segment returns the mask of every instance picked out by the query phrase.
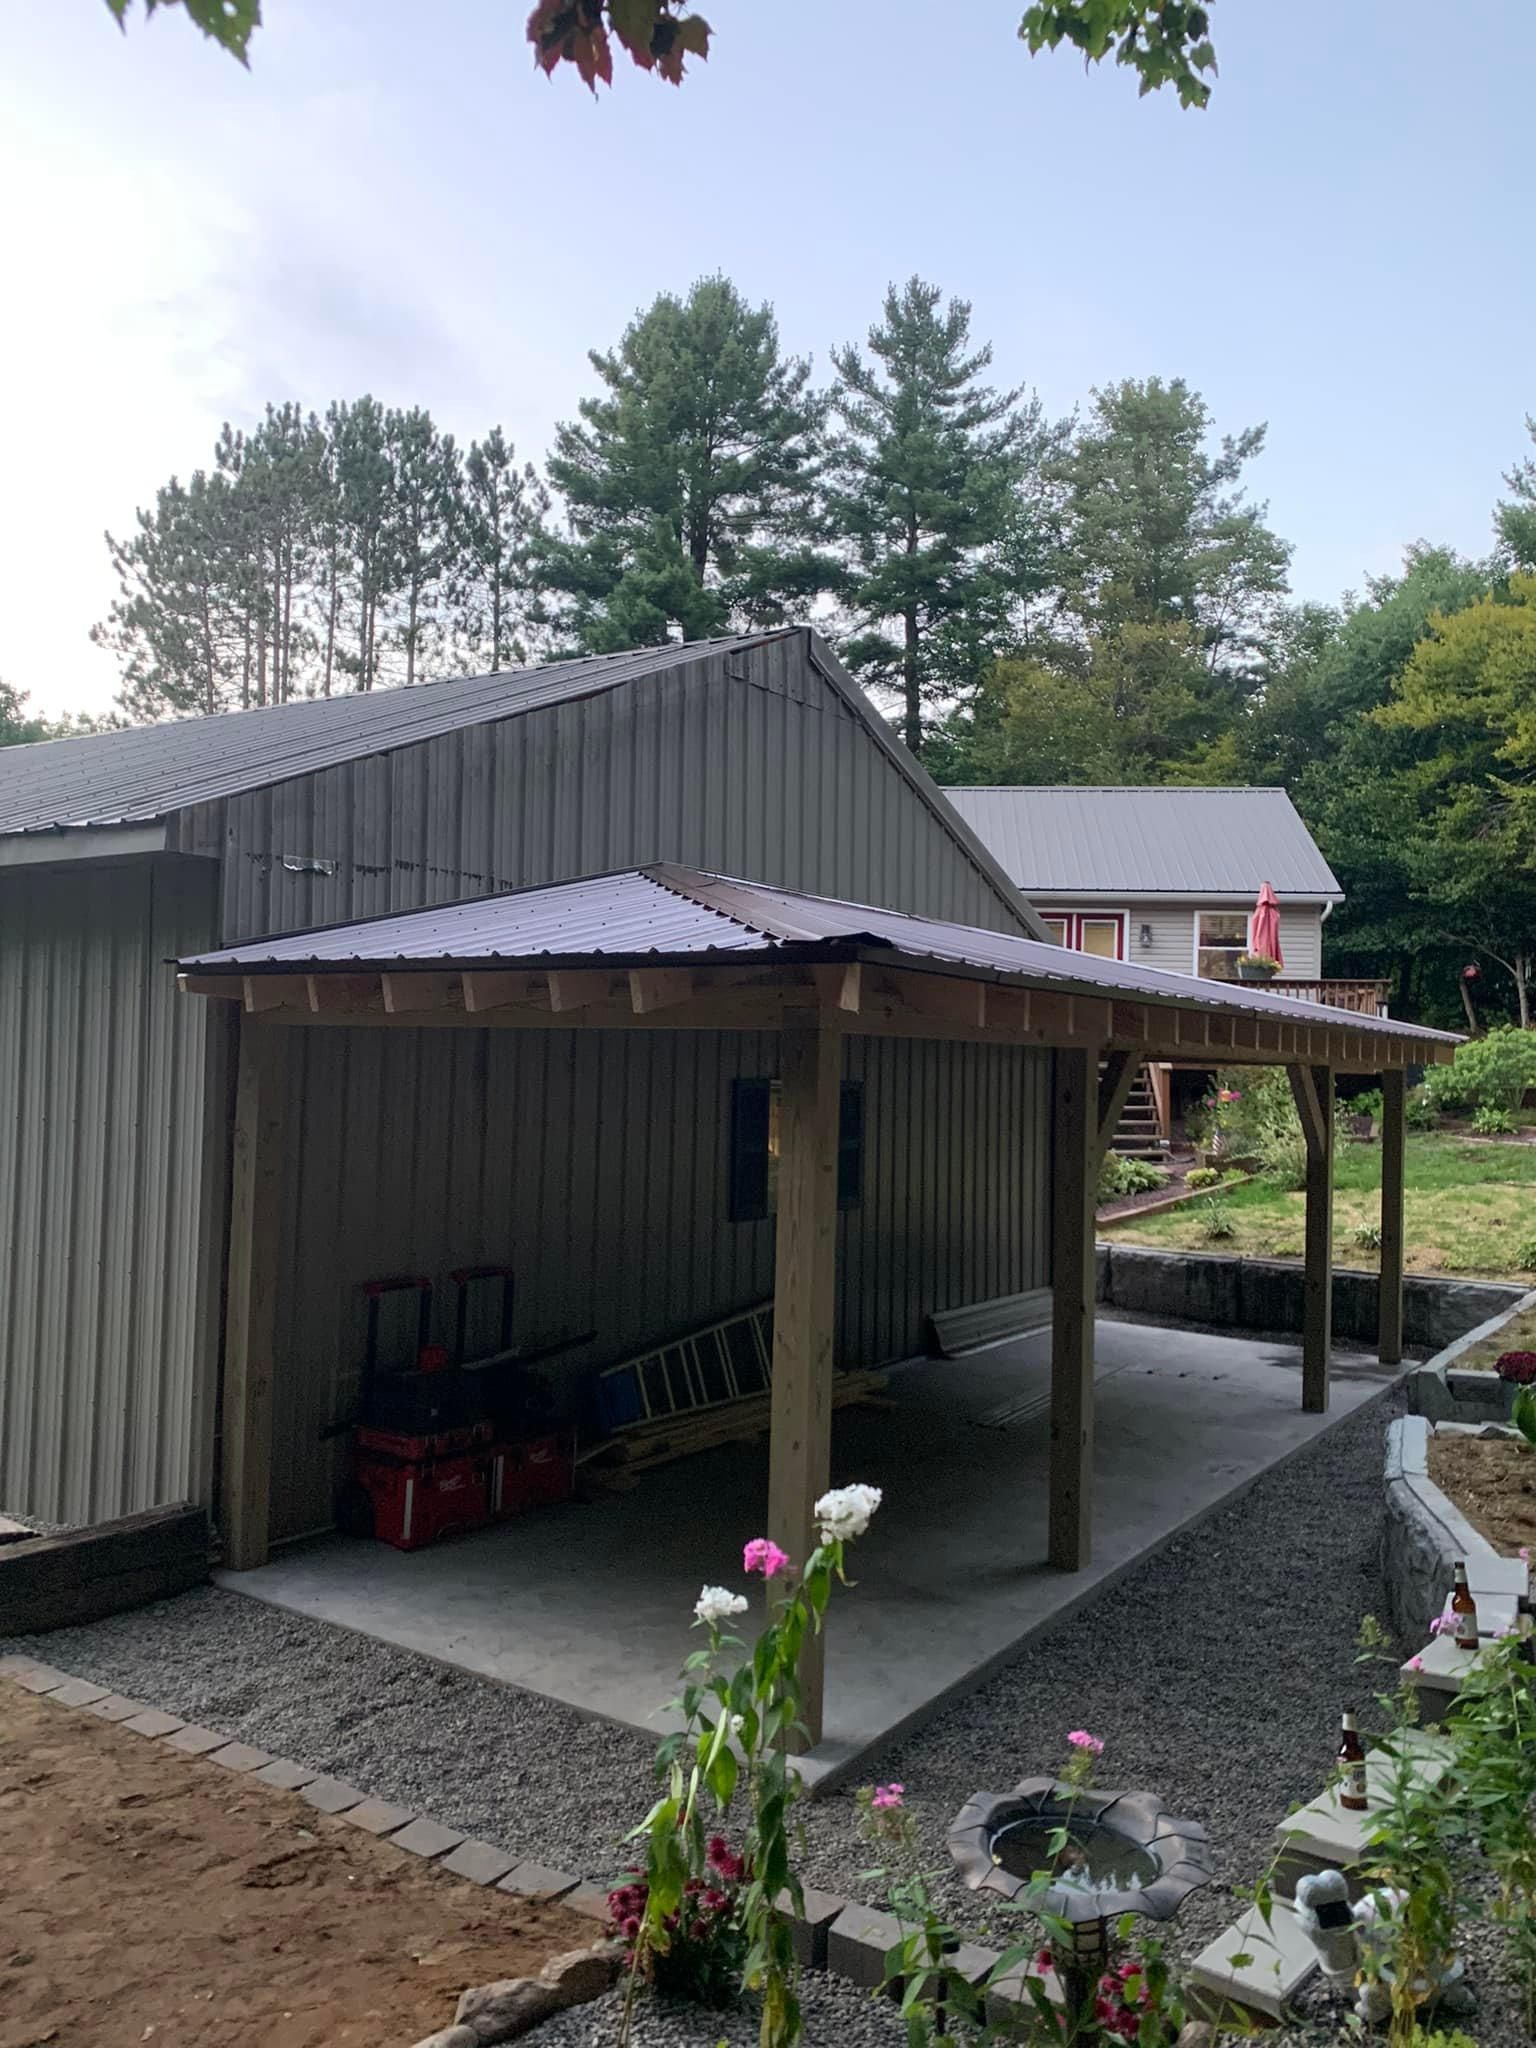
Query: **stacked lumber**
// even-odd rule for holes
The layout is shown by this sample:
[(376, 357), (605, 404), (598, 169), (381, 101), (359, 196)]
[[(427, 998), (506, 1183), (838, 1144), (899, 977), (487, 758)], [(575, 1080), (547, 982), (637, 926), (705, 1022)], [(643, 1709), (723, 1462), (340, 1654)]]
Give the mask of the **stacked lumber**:
[[(769, 1431), (772, 1396), (765, 1391), (725, 1404), (664, 1417), (637, 1424), (581, 1453), (583, 1466), (601, 1466), (605, 1478), (638, 1472), (730, 1442), (750, 1440)], [(867, 1371), (849, 1371), (835, 1376), (831, 1395), (834, 1409), (856, 1403), (884, 1406), (885, 1374)]]

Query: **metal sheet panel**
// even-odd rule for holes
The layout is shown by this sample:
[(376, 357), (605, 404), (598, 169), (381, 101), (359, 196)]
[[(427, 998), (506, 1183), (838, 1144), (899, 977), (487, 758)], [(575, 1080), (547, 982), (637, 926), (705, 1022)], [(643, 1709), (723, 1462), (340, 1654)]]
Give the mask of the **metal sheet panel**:
[(1282, 897), (1342, 901), (1342, 890), (1283, 788), (1171, 787), (1089, 788), (1027, 787), (953, 787), (943, 792), (1020, 888), (1036, 901), (1055, 893), (1253, 897), (1266, 879)]
[(51, 1520), (83, 1523), (193, 1495), (201, 1485), (204, 1345), (200, 1343), (198, 1268), (202, 1198), (206, 1007), (178, 997), (170, 959), (211, 934), (216, 876), (206, 863), (171, 861), (0, 878), (0, 1246), (0, 1505)]
[[(355, 1398), (365, 1330), (359, 1282), (389, 1272), (423, 1273), (439, 1281), (436, 1335), (453, 1336), (448, 1270), (465, 1263), (510, 1262), (518, 1271), (516, 1334), (526, 1344), (595, 1328), (596, 1340), (545, 1368), (558, 1381), (772, 1293), (773, 1223), (729, 1220), (730, 1081), (777, 1072), (777, 1038), (745, 1034), (326, 1031), (285, 1033), (290, 1055), (290, 1115), (305, 1141), (289, 1162), (283, 1270), (292, 1277), (278, 1309), (273, 1535), (279, 1540), (328, 1525), (345, 1452), (326, 1432)], [(872, 1365), (922, 1349), (930, 1310), (1045, 1283), (1046, 1054), (1002, 1049), (883, 1043), (849, 1045), (848, 1074), (865, 1082), (866, 1142), (863, 1205), (842, 1217), (839, 1358)]]

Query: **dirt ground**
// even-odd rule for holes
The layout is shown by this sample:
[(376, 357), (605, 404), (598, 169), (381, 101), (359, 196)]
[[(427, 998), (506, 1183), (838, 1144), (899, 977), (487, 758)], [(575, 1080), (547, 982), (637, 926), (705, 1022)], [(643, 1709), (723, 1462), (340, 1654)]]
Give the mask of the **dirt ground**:
[(1515, 1556), (1522, 1547), (1536, 1546), (1536, 1454), (1515, 1440), (1430, 1435), (1428, 1450), (1429, 1474), (1434, 1483), (1453, 1500), (1470, 1522), (1506, 1556)]
[(300, 1800), (0, 1682), (0, 2048), (134, 2048), (404, 2048), (451, 2021), (458, 1993), (466, 1986), (535, 1971), (550, 1955), (590, 1944), (597, 1932), (589, 1918), (452, 1879)]

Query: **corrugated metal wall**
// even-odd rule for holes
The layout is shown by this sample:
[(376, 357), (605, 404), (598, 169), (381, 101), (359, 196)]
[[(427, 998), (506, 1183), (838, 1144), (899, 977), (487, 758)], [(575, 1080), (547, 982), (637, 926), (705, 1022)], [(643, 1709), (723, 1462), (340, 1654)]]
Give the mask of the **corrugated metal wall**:
[(179, 998), (168, 958), (206, 945), (213, 935), (216, 870), (206, 861), (161, 862), (0, 877), (0, 1449), (0, 1504), (53, 1521), (95, 1521), (196, 1494), (203, 1482), (207, 1417), (199, 1358), (199, 1261), (203, 1171), (206, 1005)]
[[(1003, 930), (1021, 929), (1017, 913), (944, 820), (930, 811), (869, 730), (811, 664), (802, 636), (739, 656), (722, 656), (623, 688), (323, 771), (186, 815), (182, 844), (224, 854), (224, 942), (664, 860)], [(334, 863), (334, 873), (304, 872), (303, 862)]]
[[(290, 1031), (290, 1125), (303, 1139), (291, 1166), (279, 1330), (272, 1536), (290, 1537), (329, 1523), (339, 1446), (320, 1435), (353, 1398), (365, 1331), (358, 1283), (369, 1276), (415, 1271), (439, 1278), (439, 1335), (450, 1338), (448, 1270), (463, 1263), (510, 1262), (517, 1268), (519, 1342), (596, 1329), (596, 1342), (563, 1362), (570, 1372), (772, 1293), (773, 1224), (728, 1219), (730, 1080), (777, 1072), (777, 1038), (745, 1034), (322, 1030)], [(852, 1040), (847, 1071), (865, 1082), (866, 1140), (863, 1205), (842, 1219), (839, 1357), (870, 1364), (921, 1349), (929, 1311), (1046, 1284), (1044, 1201), (1048, 1055), (1032, 1051)]]

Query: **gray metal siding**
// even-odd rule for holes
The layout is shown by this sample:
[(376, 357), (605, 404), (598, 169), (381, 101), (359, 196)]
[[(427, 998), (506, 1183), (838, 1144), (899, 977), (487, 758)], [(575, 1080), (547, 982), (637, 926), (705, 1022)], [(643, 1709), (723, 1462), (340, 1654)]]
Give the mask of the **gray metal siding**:
[(206, 863), (159, 861), (137, 865), (0, 877), (0, 1502), (52, 1521), (96, 1521), (198, 1493), (205, 1478), (206, 1388), (198, 1371), (206, 1006), (179, 998), (169, 960), (212, 936), (215, 874)]
[[(1041, 911), (1080, 909), (1089, 913), (1122, 910), (1127, 912), (1127, 959), (1136, 966), (1192, 975), (1195, 962), (1195, 908), (1190, 905), (1170, 905), (1132, 897), (1114, 900), (1074, 898), (1069, 892), (1040, 895), (1035, 901)], [(1285, 905), (1280, 912), (1281, 942), (1287, 978), (1318, 978), (1322, 971), (1322, 919), (1318, 905)], [(1202, 907), (1209, 910), (1252, 910), (1250, 900), (1214, 898)], [(1150, 927), (1152, 944), (1144, 948), (1138, 934), (1142, 925)]]
[[(439, 1336), (451, 1337), (447, 1271), (460, 1264), (505, 1260), (516, 1267), (519, 1342), (596, 1329), (597, 1341), (547, 1370), (568, 1374), (772, 1293), (774, 1225), (728, 1219), (730, 1081), (778, 1071), (773, 1035), (300, 1028), (289, 1032), (291, 1126), (304, 1140), (290, 1158), (277, 1354), (273, 1534), (278, 1541), (329, 1524), (341, 1447), (320, 1437), (354, 1397), (363, 1339), (361, 1280), (398, 1271), (437, 1277)], [(1048, 1055), (1023, 1050), (852, 1040), (846, 1070), (866, 1085), (864, 1202), (842, 1222), (839, 1358), (873, 1364), (921, 1349), (930, 1311), (1047, 1282), (1044, 1206)]]
[[(1024, 930), (1019, 912), (808, 659), (801, 635), (615, 689), (309, 775), (187, 814), (181, 843), (224, 854), (223, 941), (283, 931), (668, 860), (754, 880), (1006, 931)], [(299, 872), (285, 862), (334, 861), (334, 875)]]

